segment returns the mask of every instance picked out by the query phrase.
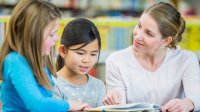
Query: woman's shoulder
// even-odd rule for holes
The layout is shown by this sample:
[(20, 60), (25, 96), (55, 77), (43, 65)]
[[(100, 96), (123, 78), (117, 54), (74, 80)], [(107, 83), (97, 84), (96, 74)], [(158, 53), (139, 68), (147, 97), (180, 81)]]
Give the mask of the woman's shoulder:
[(170, 49), (169, 54), (171, 58), (173, 58), (183, 60), (185, 61), (190, 60), (198, 60), (197, 56), (194, 52), (184, 49), (183, 49), (179, 47), (175, 49)]
[(172, 51), (171, 55), (172, 53), (174, 56), (178, 55), (176, 56), (187, 57), (191, 57), (196, 56), (194, 52), (184, 49), (183, 49), (179, 47), (175, 48), (177, 49), (171, 49), (171, 53)]

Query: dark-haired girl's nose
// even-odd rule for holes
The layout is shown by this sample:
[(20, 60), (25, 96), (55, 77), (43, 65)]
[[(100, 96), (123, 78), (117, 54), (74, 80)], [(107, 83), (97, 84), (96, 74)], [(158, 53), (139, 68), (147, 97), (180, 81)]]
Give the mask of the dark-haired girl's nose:
[(90, 57), (88, 56), (84, 56), (84, 58), (82, 60), (83, 63), (89, 63), (90, 61)]

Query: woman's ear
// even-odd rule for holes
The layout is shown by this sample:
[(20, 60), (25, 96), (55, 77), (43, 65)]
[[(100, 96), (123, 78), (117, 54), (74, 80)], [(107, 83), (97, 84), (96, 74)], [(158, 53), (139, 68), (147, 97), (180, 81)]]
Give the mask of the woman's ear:
[(163, 40), (162, 45), (166, 47), (167, 46), (171, 43), (173, 39), (172, 39), (171, 35), (170, 37), (168, 37), (164, 39)]
[(67, 53), (67, 51), (64, 45), (59, 45), (58, 50), (58, 52), (63, 59)]

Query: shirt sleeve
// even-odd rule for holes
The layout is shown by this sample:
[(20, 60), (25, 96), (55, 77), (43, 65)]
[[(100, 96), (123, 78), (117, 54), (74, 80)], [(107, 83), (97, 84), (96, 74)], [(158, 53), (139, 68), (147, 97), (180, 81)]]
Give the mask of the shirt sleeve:
[(126, 99), (125, 86), (123, 82), (122, 77), (119, 70), (116, 66), (116, 62), (115, 64), (113, 60), (115, 60), (111, 58), (113, 57), (109, 57), (106, 61), (106, 83), (107, 93), (116, 91), (120, 93), (122, 95), (122, 99), (121, 104), (125, 104), (126, 103)]
[[(25, 59), (7, 59), (9, 60), (5, 61), (5, 64), (8, 68), (9, 75), (9, 79), (14, 86), (18, 93), (28, 109), (31, 111), (44, 112), (52, 111), (55, 112), (60, 112), (69, 110), (69, 105), (67, 101), (63, 100), (58, 100), (51, 97), (47, 95), (45, 96), (43, 92), (48, 92), (45, 88), (39, 85), (36, 81), (34, 77), (31, 69), (29, 65)], [(40, 90), (42, 89), (43, 91)]]
[(186, 97), (192, 100), (194, 104), (195, 108), (195, 111), (200, 110), (200, 67), (198, 61), (198, 60), (195, 54), (190, 55), (186, 60), (185, 58), (185, 63), (187, 63), (185, 67), (185, 70), (183, 76), (183, 80), (182, 78), (184, 90)]

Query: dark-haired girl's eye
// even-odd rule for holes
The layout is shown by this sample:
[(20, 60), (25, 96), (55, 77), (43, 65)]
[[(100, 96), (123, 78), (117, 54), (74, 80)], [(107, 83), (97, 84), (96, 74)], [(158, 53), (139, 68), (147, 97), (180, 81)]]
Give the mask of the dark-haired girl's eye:
[(97, 56), (97, 53), (93, 54), (90, 55), (92, 56)]
[(80, 52), (75, 52), (79, 55), (84, 55), (84, 53)]

